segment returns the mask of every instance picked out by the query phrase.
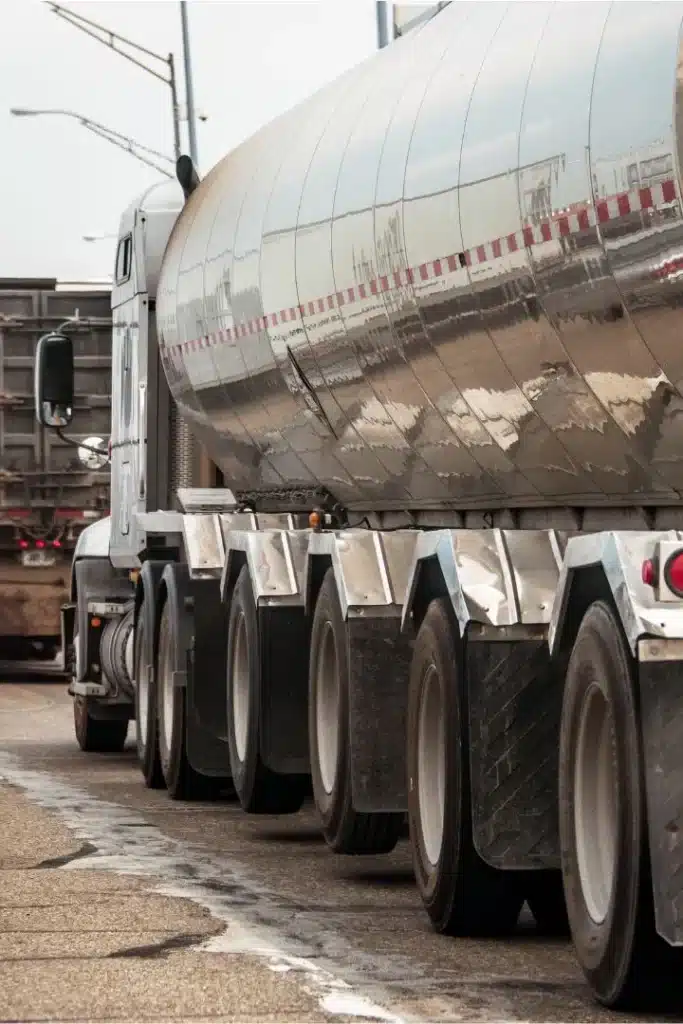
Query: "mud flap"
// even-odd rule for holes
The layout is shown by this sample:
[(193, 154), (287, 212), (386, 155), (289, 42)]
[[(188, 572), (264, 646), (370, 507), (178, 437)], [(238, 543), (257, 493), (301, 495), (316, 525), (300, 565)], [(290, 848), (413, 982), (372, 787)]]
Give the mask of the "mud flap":
[(664, 940), (672, 945), (683, 945), (683, 665), (678, 661), (639, 661), (639, 678), (642, 738), (652, 880), (656, 930)]
[(479, 855), (495, 868), (556, 868), (560, 867), (558, 809), (558, 770), (559, 728), (562, 700), (562, 683), (543, 640), (495, 641), (466, 639), (465, 654), (469, 732), (472, 822), (474, 842)]
[(193, 637), (188, 654), (186, 709), (186, 741), (187, 757), (193, 769), (205, 776), (229, 779), (231, 774), (227, 733), (227, 618), (226, 607), (221, 600), (219, 579), (188, 580), (186, 615), (190, 618), (190, 627)]
[(267, 607), (260, 606), (258, 616), (261, 669), (260, 752), (264, 765), (277, 774), (306, 774), (310, 773), (308, 734), (308, 660), (309, 644), (308, 627), (303, 606)]
[(353, 809), (360, 812), (407, 812), (406, 730), (411, 649), (409, 639), (401, 631), (400, 616), (368, 616), (350, 616), (347, 620), (349, 655), (349, 741)]

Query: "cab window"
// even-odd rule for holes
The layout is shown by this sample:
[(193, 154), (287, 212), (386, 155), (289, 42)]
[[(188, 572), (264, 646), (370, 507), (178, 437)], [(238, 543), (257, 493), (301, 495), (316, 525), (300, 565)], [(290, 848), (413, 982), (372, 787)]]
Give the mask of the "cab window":
[(115, 281), (117, 285), (125, 282), (130, 278), (132, 261), (132, 235), (128, 234), (121, 239), (118, 244), (115, 273)]

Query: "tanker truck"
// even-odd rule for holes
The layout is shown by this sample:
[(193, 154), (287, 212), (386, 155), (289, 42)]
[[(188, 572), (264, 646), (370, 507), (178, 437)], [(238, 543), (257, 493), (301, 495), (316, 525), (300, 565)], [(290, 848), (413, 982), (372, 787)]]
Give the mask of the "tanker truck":
[[(113, 292), (112, 514), (79, 536), (63, 623), (78, 743), (86, 751), (121, 749), (133, 718), (143, 781), (179, 800), (210, 797), (230, 785), (248, 814), (295, 814), (310, 791), (328, 847), (341, 856), (391, 852), (408, 823), (417, 886), (434, 928), (452, 936), (505, 936), (526, 900), (542, 932), (569, 931), (592, 994), (607, 1007), (651, 1006), (678, 986), (683, 930), (683, 288), (681, 3), (453, 3), (229, 152), (201, 182), (188, 157), (178, 160), (177, 181), (149, 188), (122, 216)], [(36, 365), (37, 410), (42, 424), (67, 430), (74, 401), (71, 340), (63, 330), (42, 339)], [(639, 166), (631, 190), (604, 193), (596, 168)], [(209, 487), (195, 475), (202, 450), (216, 466)]]

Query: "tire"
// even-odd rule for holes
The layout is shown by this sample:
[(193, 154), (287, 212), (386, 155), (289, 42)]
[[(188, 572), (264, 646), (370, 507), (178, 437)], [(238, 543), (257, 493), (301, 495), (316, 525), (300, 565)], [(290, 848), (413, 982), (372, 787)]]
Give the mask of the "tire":
[(129, 724), (127, 720), (105, 719), (96, 719), (89, 714), (89, 698), (78, 696), (73, 698), (73, 709), (75, 733), (80, 749), (85, 752), (110, 753), (119, 753), (123, 750), (127, 736)]
[(472, 831), (466, 695), (460, 650), (450, 608), (444, 598), (431, 601), (417, 635), (410, 672), (407, 745), (409, 826), (415, 876), (422, 901), (437, 932), (462, 936), (496, 936), (510, 933), (515, 928), (524, 899), (522, 873), (497, 870), (484, 862), (475, 849)]
[(153, 671), (151, 679), (144, 679), (142, 658), (145, 648), (145, 618), (141, 607), (136, 627), (134, 663), (136, 730), (136, 740), (138, 761), (147, 789), (161, 789), (166, 787), (161, 767), (158, 730), (156, 682)]
[(561, 871), (544, 870), (531, 872), (525, 884), (526, 900), (534, 917), (538, 932), (544, 936), (555, 937), (569, 935), (569, 925)]
[(178, 625), (175, 619), (171, 602), (167, 598), (161, 607), (155, 675), (160, 764), (162, 775), (171, 800), (187, 800), (210, 799), (216, 794), (216, 783), (214, 779), (201, 775), (192, 768), (186, 754), (186, 689), (174, 685), (173, 674), (186, 666), (178, 664)]
[(260, 751), (260, 715), (262, 679), (257, 616), (252, 587), (247, 566), (243, 566), (231, 597), (228, 629), (227, 668), (227, 725), (229, 752), (233, 785), (242, 809), (251, 814), (295, 814), (301, 807), (307, 794), (308, 778), (303, 775), (275, 774), (263, 763)]
[(562, 869), (572, 940), (581, 966), (596, 999), (610, 1008), (636, 1009), (666, 1004), (680, 984), (677, 973), (683, 963), (680, 950), (673, 950), (656, 935), (649, 859), (639, 718), (635, 692), (635, 668), (619, 623), (610, 605), (597, 601), (586, 612), (574, 643), (566, 676), (561, 723), (559, 784)]
[(309, 679), (309, 737), (313, 794), (326, 842), (336, 853), (354, 855), (386, 854), (393, 850), (400, 836), (405, 819), (404, 813), (371, 813), (355, 811), (352, 805), (352, 792), (349, 756), (349, 674), (347, 633), (341, 610), (333, 571), (328, 569), (318, 595), (312, 626)]

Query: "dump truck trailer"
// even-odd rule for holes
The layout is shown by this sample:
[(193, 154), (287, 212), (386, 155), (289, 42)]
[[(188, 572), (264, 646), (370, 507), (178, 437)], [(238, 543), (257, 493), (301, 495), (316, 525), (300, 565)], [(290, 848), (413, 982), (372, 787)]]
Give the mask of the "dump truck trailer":
[[(112, 514), (80, 534), (63, 631), (75, 668), (71, 685), (78, 742), (85, 751), (121, 748), (133, 717), (144, 783), (180, 800), (209, 795), (230, 783), (246, 813), (295, 813), (311, 787), (323, 836), (338, 855), (390, 852), (408, 821), (417, 885), (434, 928), (457, 937), (509, 935), (525, 899), (543, 931), (569, 930), (591, 991), (605, 1006), (654, 1006), (679, 991), (683, 933), (683, 289), (681, 3), (452, 3), (230, 152), (200, 183), (187, 157), (178, 161), (178, 181), (149, 189), (122, 217), (113, 294)], [(74, 402), (70, 339), (65, 331), (40, 343), (36, 382), (41, 422), (67, 430)], [(196, 486), (200, 448), (220, 470), (210, 488)]]
[[(25, 278), (0, 280), (0, 660), (53, 659), (61, 649), (61, 607), (69, 598), (70, 566), (78, 537), (85, 526), (109, 512), (109, 471), (106, 454), (111, 414), (111, 285), (104, 282), (75, 282)], [(74, 439), (99, 438), (104, 446), (103, 459), (67, 444), (38, 424), (35, 414), (33, 384), (35, 349), (39, 337), (68, 321), (76, 352), (75, 360), (79, 394), (72, 432)]]

